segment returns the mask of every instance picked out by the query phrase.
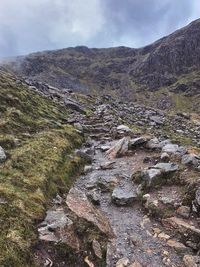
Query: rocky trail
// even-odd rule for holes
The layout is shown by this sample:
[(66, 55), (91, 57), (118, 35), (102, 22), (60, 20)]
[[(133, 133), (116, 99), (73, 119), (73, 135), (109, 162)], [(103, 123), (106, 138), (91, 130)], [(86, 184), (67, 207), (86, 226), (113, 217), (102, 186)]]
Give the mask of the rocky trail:
[[(194, 211), (198, 204), (198, 197), (193, 202), (193, 209), (187, 200), (188, 196), (187, 187), (180, 181), (182, 176), (187, 175), (188, 168), (183, 169), (182, 165), (189, 166), (189, 172), (198, 175), (198, 167), (200, 162), (198, 156), (191, 154), (185, 148), (171, 142), (167, 139), (137, 134), (125, 125), (119, 125), (119, 117), (110, 115), (105, 105), (99, 105), (91, 116), (79, 115), (73, 115), (69, 121), (85, 134), (87, 140), (82, 149), (75, 152), (77, 155), (84, 158), (87, 162), (82, 175), (76, 181), (68, 194), (61, 197), (58, 195), (52, 204), (43, 223), (39, 224), (39, 231), (41, 246), (35, 253), (37, 259), (42, 266), (100, 266), (121, 267), (125, 266), (136, 267), (144, 266), (155, 267), (167, 266), (176, 267), (186, 267), (200, 266), (200, 257), (195, 256), (199, 249), (200, 233), (197, 216)], [(55, 251), (50, 244), (67, 244), (77, 256), (76, 260), (71, 262)], [(95, 236), (94, 234), (88, 236), (88, 228), (92, 225), (98, 228), (99, 233)], [(80, 225), (77, 221), (81, 218), (87, 226), (80, 232)], [(86, 238), (91, 247), (83, 245), (81, 238)]]

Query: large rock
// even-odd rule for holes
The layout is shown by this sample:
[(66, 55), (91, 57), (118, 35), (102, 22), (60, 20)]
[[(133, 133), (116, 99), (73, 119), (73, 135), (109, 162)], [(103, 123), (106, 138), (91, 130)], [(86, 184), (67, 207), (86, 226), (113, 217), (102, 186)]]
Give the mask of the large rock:
[(183, 147), (181, 147), (176, 144), (166, 144), (164, 147), (163, 145), (162, 152), (165, 152), (171, 154), (183, 155), (188, 151)]
[(156, 169), (152, 168), (150, 169), (148, 169), (141, 172), (141, 182), (144, 186), (148, 188), (149, 187), (151, 187), (159, 183), (162, 178), (162, 171), (160, 169)]
[(114, 203), (120, 206), (132, 204), (137, 198), (137, 194), (135, 189), (130, 183), (126, 183), (128, 184), (120, 185), (116, 186), (114, 190), (113, 189), (112, 198), (113, 203)]
[(191, 154), (185, 154), (187, 155), (183, 155), (181, 163), (185, 165), (188, 165), (196, 167), (199, 165), (200, 165), (200, 159), (197, 155)]
[[(179, 168), (179, 166), (173, 163), (159, 163), (148, 169), (143, 170), (140, 175), (140, 181), (139, 181), (143, 186), (148, 188), (156, 185), (165, 183), (168, 178), (171, 178), (171, 174), (175, 173)], [(138, 177), (137, 178), (138, 180)]]
[(129, 143), (129, 148), (133, 148), (140, 145), (143, 145), (149, 141), (149, 138), (144, 136), (136, 138), (130, 140)]
[(111, 237), (113, 236), (113, 232), (107, 219), (103, 213), (99, 210), (94, 207), (94, 206), (88, 199), (84, 192), (76, 188), (72, 188), (69, 192), (67, 196), (66, 203), (70, 210), (76, 214), (79, 218), (82, 218), (89, 222), (93, 223), (96, 227), (98, 227), (100, 231)]
[(106, 155), (111, 159), (113, 159), (117, 157), (123, 156), (127, 153), (128, 149), (129, 142), (129, 138), (125, 137), (121, 139), (113, 146), (106, 152)]
[(38, 229), (39, 233), (39, 236), (40, 240), (51, 242), (59, 242), (64, 243), (68, 245), (72, 248), (78, 251), (80, 247), (80, 242), (74, 228), (73, 222), (69, 219), (65, 213), (65, 211), (61, 208), (61, 209), (53, 210), (48, 211), (45, 219), (42, 223), (40, 228)]
[(4, 149), (0, 146), (0, 163), (5, 161), (7, 157), (6, 156)]

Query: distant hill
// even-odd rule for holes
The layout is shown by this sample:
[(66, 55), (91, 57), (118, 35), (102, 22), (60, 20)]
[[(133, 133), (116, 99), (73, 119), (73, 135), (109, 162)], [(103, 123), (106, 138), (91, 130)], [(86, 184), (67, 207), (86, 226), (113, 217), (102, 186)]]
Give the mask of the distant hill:
[[(60, 88), (67, 88), (88, 94), (109, 94), (113, 96), (135, 100), (144, 101), (144, 97), (150, 100), (154, 103), (154, 98), (159, 99), (169, 97), (171, 102), (172, 95), (176, 94), (180, 94), (184, 97), (200, 95), (200, 18), (187, 26), (159, 40), (152, 44), (139, 49), (125, 47), (107, 48), (103, 49), (89, 48), (82, 46), (53, 51), (48, 51), (35, 53), (22, 57), (18, 57), (8, 61), (3, 66), (18, 75), (24, 76), (30, 79), (45, 82), (53, 86)], [(171, 105), (171, 103), (167, 103), (166, 106)], [(150, 93), (157, 91), (153, 95)]]

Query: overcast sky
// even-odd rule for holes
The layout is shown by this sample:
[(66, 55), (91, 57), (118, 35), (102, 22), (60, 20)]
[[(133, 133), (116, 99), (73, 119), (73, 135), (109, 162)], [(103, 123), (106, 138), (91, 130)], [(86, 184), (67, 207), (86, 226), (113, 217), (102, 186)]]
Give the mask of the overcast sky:
[(140, 47), (150, 43), (161, 37), (162, 37), (185, 25), (191, 21), (200, 17), (200, 0), (0, 0), (0, 57), (4, 57), (25, 54), (35, 51), (63, 48), (71, 46), (84, 45), (91, 47), (105, 47), (118, 46), (122, 45), (132, 47)]

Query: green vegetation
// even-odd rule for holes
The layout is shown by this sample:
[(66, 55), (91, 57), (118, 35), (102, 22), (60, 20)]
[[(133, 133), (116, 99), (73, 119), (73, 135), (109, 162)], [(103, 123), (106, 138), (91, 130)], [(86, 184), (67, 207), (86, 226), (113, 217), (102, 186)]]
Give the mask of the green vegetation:
[(50, 199), (58, 192), (66, 192), (73, 182), (72, 176), (79, 171), (82, 162), (80, 158), (73, 156), (72, 151), (82, 143), (82, 137), (70, 126), (63, 124), (64, 120), (67, 116), (69, 111), (56, 105), (49, 100), (40, 96), (28, 89), (9, 75), (4, 73), (0, 73), (0, 144), (6, 151), (8, 160), (0, 165), (0, 218), (1, 222), (0, 251), (0, 266), (10, 267), (33, 266), (33, 258), (31, 255), (31, 247), (36, 240), (37, 235), (36, 228), (36, 224), (44, 218), (46, 208)]

